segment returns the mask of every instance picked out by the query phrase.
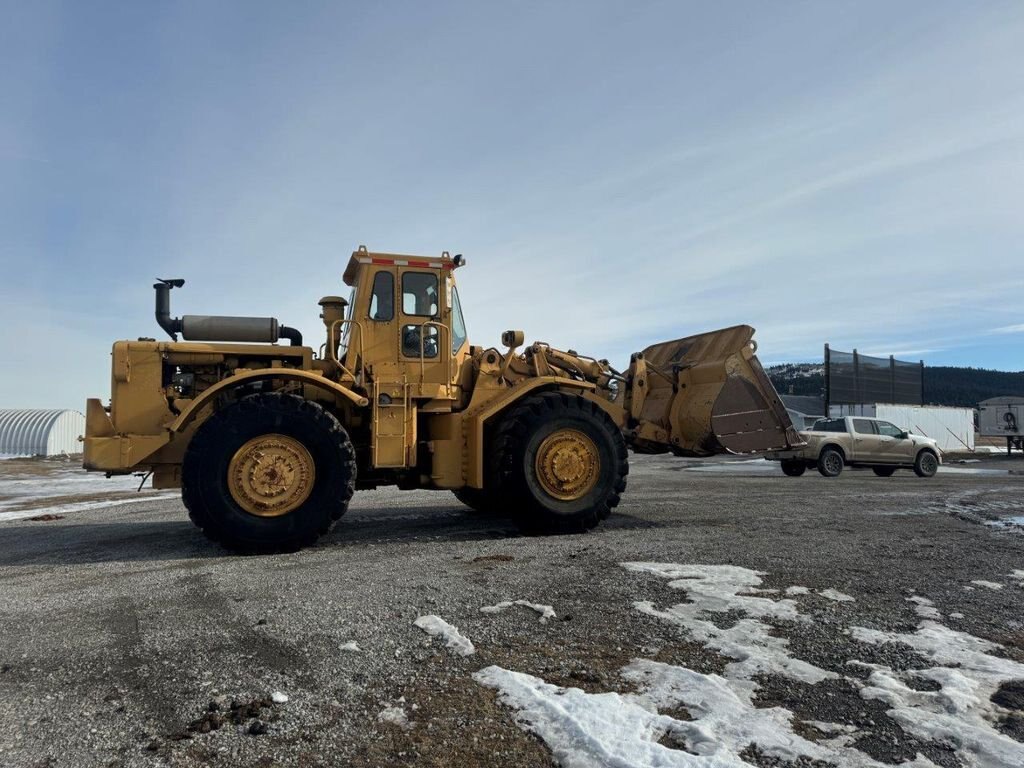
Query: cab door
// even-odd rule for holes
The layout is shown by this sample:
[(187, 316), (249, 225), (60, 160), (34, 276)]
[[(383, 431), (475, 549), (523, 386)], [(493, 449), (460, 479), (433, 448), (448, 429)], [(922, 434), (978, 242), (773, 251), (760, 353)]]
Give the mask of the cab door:
[(904, 437), (904, 431), (890, 422), (878, 421), (876, 425), (880, 437), (884, 460), (890, 463), (912, 464), (915, 457), (914, 452), (915, 446), (912, 438)]
[(440, 278), (440, 270), (427, 270), (407, 268), (399, 272), (399, 295), (398, 362), (404, 370), (415, 397), (427, 399), (452, 399), (453, 362), (451, 328), (443, 319), (443, 288)]

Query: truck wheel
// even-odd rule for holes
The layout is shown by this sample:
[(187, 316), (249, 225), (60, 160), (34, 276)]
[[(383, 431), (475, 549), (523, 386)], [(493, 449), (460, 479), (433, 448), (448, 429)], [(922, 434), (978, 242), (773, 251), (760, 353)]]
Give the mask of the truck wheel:
[(781, 467), (784, 474), (791, 477), (798, 477), (803, 475), (806, 470), (806, 465), (803, 461), (795, 460), (781, 460)]
[(844, 460), (842, 454), (834, 448), (828, 447), (823, 450), (819, 456), (817, 463), (817, 467), (820, 474), (826, 477), (833, 478), (840, 475), (844, 466)]
[(501, 488), (506, 508), (514, 513), (521, 529), (528, 533), (568, 533), (589, 530), (608, 517), (625, 489), (628, 470), (628, 457), (624, 439), (618, 427), (600, 407), (582, 397), (556, 392), (545, 392), (525, 399), (504, 416), (494, 434), (491, 451), (497, 486)]
[(880, 477), (891, 477), (894, 473), (896, 471), (896, 467), (876, 466), (872, 468), (874, 473), (875, 474)]
[(927, 478), (933, 477), (936, 474), (938, 466), (938, 460), (936, 456), (932, 451), (926, 449), (919, 452), (916, 458), (914, 466), (914, 472), (918, 477)]
[(218, 411), (199, 427), (185, 454), (182, 471), (182, 497), (194, 524), (209, 538), (234, 551), (250, 554), (293, 551), (314, 543), (344, 513), (353, 494), (356, 474), (355, 452), (347, 434), (336, 418), (317, 404), (294, 395), (278, 393), (252, 394)]

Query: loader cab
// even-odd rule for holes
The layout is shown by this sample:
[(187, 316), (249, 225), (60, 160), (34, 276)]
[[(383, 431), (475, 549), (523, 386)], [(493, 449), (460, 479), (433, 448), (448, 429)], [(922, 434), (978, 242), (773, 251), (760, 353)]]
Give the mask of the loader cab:
[(469, 353), (468, 341), (454, 276), (455, 269), (462, 264), (461, 257), (451, 258), (446, 252), (438, 259), (369, 252), (362, 248), (353, 253), (344, 274), (344, 282), (353, 289), (341, 330), (338, 358), (350, 372), (362, 372), (366, 385), (373, 381), (401, 382), (409, 387), (409, 395), (418, 400), (439, 401), (429, 403), (429, 410), (451, 410), (451, 403), (461, 397), (460, 373)]

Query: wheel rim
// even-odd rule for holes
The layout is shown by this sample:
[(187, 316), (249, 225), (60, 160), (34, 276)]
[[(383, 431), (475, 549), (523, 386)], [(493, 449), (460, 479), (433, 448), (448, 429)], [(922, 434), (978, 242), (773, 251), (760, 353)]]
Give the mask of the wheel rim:
[(280, 434), (265, 434), (247, 441), (233, 456), (228, 466), (228, 486), (233, 499), (245, 512), (262, 517), (275, 517), (285, 515), (299, 507), (308, 499), (315, 481), (315, 464), (308, 450), (296, 439)]
[(925, 454), (922, 458), (921, 463), (922, 469), (929, 474), (933, 473), (937, 467), (935, 458), (930, 454)]
[(538, 448), (535, 461), (536, 476), (541, 486), (549, 496), (564, 501), (573, 501), (584, 497), (596, 485), (600, 470), (600, 457), (596, 444), (583, 432), (573, 429), (562, 429), (554, 432), (544, 439)]
[(827, 470), (832, 473), (838, 473), (841, 469), (842, 466), (840, 457), (837, 454), (833, 453), (826, 457), (825, 464)]

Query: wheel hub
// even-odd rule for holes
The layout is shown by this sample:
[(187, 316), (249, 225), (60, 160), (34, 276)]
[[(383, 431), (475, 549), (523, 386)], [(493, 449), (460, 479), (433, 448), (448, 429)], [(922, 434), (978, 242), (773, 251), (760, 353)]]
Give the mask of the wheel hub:
[(309, 452), (300, 442), (288, 436), (277, 434), (265, 434), (247, 441), (234, 455), (228, 467), (228, 486), (233, 499), (248, 513), (263, 517), (274, 517), (286, 514), (301, 506), (309, 497), (315, 480), (315, 465)]
[(584, 497), (596, 484), (600, 468), (600, 457), (595, 443), (581, 431), (573, 429), (561, 429), (545, 438), (539, 447), (536, 455), (535, 468), (539, 483), (550, 496), (563, 501), (571, 501)]

